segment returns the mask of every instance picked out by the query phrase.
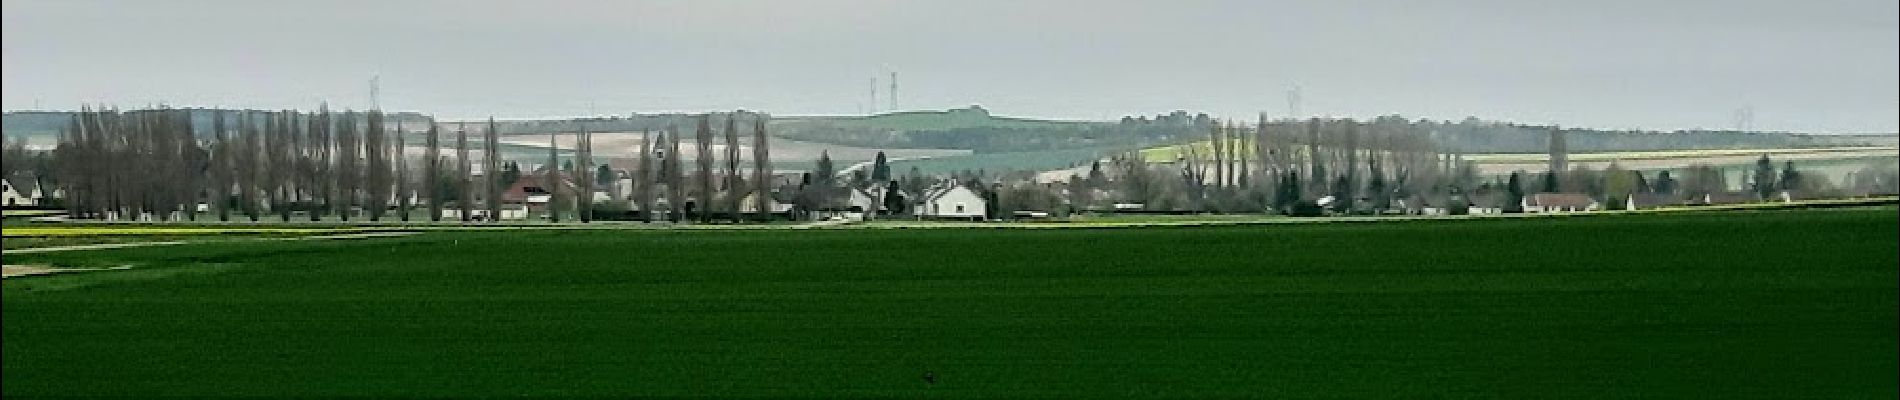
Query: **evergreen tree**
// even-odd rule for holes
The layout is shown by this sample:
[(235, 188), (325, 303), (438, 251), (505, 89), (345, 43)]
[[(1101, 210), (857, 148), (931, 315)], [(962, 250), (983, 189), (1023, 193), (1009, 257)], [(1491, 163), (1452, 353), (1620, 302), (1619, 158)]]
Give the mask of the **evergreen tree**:
[(887, 182), (891, 180), (891, 173), (885, 153), (882, 151), (878, 151), (875, 156), (872, 169), (869, 178), (876, 182)]
[(884, 195), (883, 204), (883, 211), (892, 215), (900, 214), (906, 211), (906, 198), (902, 191), (898, 190), (901, 182), (893, 180), (888, 182)]
[(511, 186), (520, 179), (522, 172), (518, 163), (513, 161), (509, 161), (504, 164), (500, 173), (500, 180), (503, 186)]
[(1780, 189), (1792, 192), (1800, 189), (1802, 176), (1794, 167), (1791, 161), (1786, 161), (1781, 172), (1779, 184)]
[(1676, 194), (1678, 182), (1672, 176), (1670, 171), (1665, 170), (1659, 172), (1655, 182), (1652, 186), (1653, 193), (1672, 196)]
[(1091, 162), (1091, 167), (1085, 182), (1088, 188), (1095, 189), (1106, 188), (1108, 181), (1102, 167), (1100, 159)]
[(1510, 174), (1507, 182), (1508, 204), (1504, 205), (1507, 211), (1518, 212), (1526, 195), (1523, 185), (1522, 178), (1522, 171), (1515, 171)]
[(1778, 186), (1776, 180), (1777, 175), (1771, 160), (1764, 154), (1756, 161), (1756, 171), (1753, 177), (1754, 190), (1760, 199), (1767, 199), (1772, 197)]

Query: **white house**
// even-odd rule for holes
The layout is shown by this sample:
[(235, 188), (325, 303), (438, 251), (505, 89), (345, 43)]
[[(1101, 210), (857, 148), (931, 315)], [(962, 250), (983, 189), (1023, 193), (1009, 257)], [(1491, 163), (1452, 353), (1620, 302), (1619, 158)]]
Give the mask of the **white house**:
[[(519, 204), (503, 204), (500, 211), (499, 220), (516, 220), (527, 219), (529, 216), (527, 207)], [(460, 212), (459, 207), (456, 208), (445, 208), (442, 210), (443, 220), (448, 221), (460, 220)], [(491, 220), (489, 217), (489, 211), (485, 208), (477, 208), (470, 211), (471, 218), (486, 221)]]
[(864, 189), (850, 188), (846, 202), (846, 207), (850, 209), (855, 209), (861, 212), (874, 212), (879, 207), (878, 196), (872, 192)]
[(1577, 212), (1600, 210), (1601, 204), (1586, 194), (1570, 193), (1537, 193), (1524, 197), (1521, 203), (1523, 212), (1528, 213)]
[(25, 206), (38, 206), (43, 197), (36, 179), (29, 176), (15, 176), (0, 180), (0, 204), (10, 207)]
[(914, 203), (915, 215), (921, 218), (948, 219), (964, 219), (981, 220), (986, 219), (987, 202), (978, 193), (955, 182), (945, 182), (929, 188), (920, 199)]
[[(740, 204), (740, 212), (743, 214), (755, 214), (759, 212), (757, 201), (758, 193), (752, 192), (743, 197)], [(793, 207), (792, 204), (780, 202), (769, 197), (767, 205), (770, 209), (769, 213), (789, 213)]]

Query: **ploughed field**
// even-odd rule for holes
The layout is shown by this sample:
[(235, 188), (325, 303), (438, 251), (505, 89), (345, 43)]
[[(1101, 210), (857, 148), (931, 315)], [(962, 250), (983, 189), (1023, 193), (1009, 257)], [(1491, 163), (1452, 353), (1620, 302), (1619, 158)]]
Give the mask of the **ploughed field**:
[(7, 256), (6, 263), (66, 267), (135, 266), (127, 270), (7, 279), (4, 283), (3, 395), (522, 396), (947, 397), (1420, 397), (1896, 397), (1900, 211), (1872, 209), (1754, 211), (1513, 219), (1307, 224), (1204, 228), (734, 231), (448, 231), (370, 240), (238, 242)]

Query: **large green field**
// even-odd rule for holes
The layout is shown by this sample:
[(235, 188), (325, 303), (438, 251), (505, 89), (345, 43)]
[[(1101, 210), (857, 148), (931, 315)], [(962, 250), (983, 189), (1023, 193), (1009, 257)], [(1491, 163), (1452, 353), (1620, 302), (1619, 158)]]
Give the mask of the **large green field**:
[(1888, 398), (1899, 396), (1900, 210), (1878, 209), (1750, 211), (1546, 218), (1340, 223), (1146, 229), (705, 231), (657, 230), (442, 232), (375, 240), (237, 242), (7, 256), (6, 263), (85, 267), (133, 265), (131, 270), (6, 279), (4, 286), (3, 396), (42, 395), (473, 396), (872, 397), (1163, 397)]

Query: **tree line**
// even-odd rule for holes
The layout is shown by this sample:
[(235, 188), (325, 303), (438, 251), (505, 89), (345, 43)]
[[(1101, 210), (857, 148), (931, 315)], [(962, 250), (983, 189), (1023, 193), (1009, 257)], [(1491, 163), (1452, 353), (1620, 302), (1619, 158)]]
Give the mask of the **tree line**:
[[(203, 120), (195, 117), (201, 110), (159, 109), (126, 111), (88, 108), (72, 114), (56, 148), (42, 158), (50, 175), (65, 189), (64, 207), (75, 218), (203, 221), (324, 220), (410, 221), (421, 206), (428, 221), (496, 219), (503, 215), (504, 192), (524, 174), (519, 163), (502, 160), (499, 124), (492, 119), (474, 133), (464, 122), (448, 127), (430, 120), (421, 132), (409, 133), (400, 122), (391, 123), (380, 110), (332, 112), (326, 106), (316, 111), (216, 111)], [(724, 133), (715, 135), (712, 113), (695, 116), (696, 173), (689, 174), (679, 151), (685, 138), (675, 125), (655, 136), (647, 129), (636, 169), (626, 172), (633, 192), (596, 204), (595, 191), (612, 191), (619, 172), (594, 159), (592, 127), (582, 122), (574, 132), (549, 132), (548, 162), (532, 173), (549, 199), (543, 216), (558, 223), (568, 214), (585, 223), (606, 212), (631, 212), (620, 204), (631, 198), (641, 220), (712, 222), (716, 217), (738, 221), (746, 213), (740, 201), (749, 194), (758, 193), (755, 209), (771, 211), (769, 185), (773, 177), (766, 121), (760, 113), (724, 113)], [(751, 116), (752, 179), (742, 175), (740, 120)], [(557, 139), (564, 134), (575, 138), (573, 157), (563, 162)], [(7, 157), (7, 172), (29, 169), (34, 157)], [(407, 154), (410, 135), (421, 135), (421, 159)], [(724, 140), (723, 164), (713, 150), (718, 138)], [(27, 152), (17, 142), (9, 151)], [(662, 215), (656, 207), (662, 200), (667, 208)], [(482, 153), (478, 158), (470, 150), (477, 145)]]
[[(405, 134), (378, 110), (332, 112), (325, 107), (316, 112), (284, 111), (213, 111), (208, 121), (208, 139), (197, 138), (194, 110), (164, 109), (125, 111), (88, 108), (73, 114), (52, 154), (55, 173), (65, 192), (64, 205), (73, 218), (180, 220), (264, 220), (272, 216), (286, 223), (296, 214), (315, 222), (324, 219), (381, 221), (391, 217), (409, 221), (415, 198), (428, 199), (429, 220), (441, 220), (445, 203), (457, 203), (462, 221), (470, 221), (475, 197), (467, 130), (456, 129), (456, 157), (442, 156), (441, 127), (431, 121), (426, 133), (422, 177), (410, 177), (412, 159), (405, 154)], [(489, 130), (484, 176), (490, 179), (485, 198), (498, 199), (502, 185), (492, 183), (501, 171), (494, 132)], [(498, 204), (490, 204), (490, 213), (498, 213)]]

